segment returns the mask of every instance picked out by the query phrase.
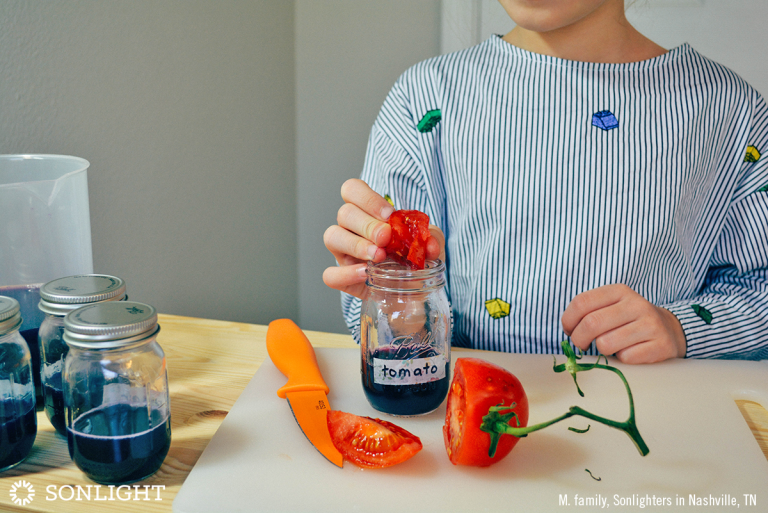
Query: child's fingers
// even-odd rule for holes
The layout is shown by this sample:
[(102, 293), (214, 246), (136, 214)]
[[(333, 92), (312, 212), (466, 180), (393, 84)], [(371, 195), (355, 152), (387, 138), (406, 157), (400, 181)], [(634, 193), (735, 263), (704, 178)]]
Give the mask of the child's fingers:
[[(570, 334), (571, 340), (576, 346), (586, 350), (594, 339), (598, 344), (598, 350), (604, 354), (612, 354), (616, 351), (637, 340), (636, 335), (639, 335), (636, 326), (631, 326), (637, 320), (637, 313), (634, 309), (628, 308), (621, 302), (598, 308), (584, 314)], [(627, 340), (626, 336), (632, 333), (632, 338)]]
[(325, 270), (323, 274), (323, 281), (328, 287), (348, 293), (358, 298), (362, 298), (365, 288), (366, 273), (365, 272), (367, 264), (357, 264), (338, 267), (330, 267)]
[(429, 225), (429, 228), (431, 236), (427, 243), (426, 259), (431, 260), (438, 258), (444, 262), (445, 262), (445, 237), (442, 231), (436, 225)]
[(386, 251), (370, 241), (355, 234), (337, 225), (333, 225), (326, 230), (323, 237), (325, 245), (340, 265), (348, 265), (350, 257), (358, 261), (365, 261), (369, 260), (378, 261), (385, 259)]
[(383, 247), (387, 245), (391, 236), (391, 228), (388, 223), (381, 221), (362, 210), (358, 206), (351, 203), (346, 203), (340, 207), (337, 216), (338, 227), (339, 226), (372, 242), (379, 247)]
[(573, 298), (561, 317), (561, 321), (564, 331), (570, 336), (575, 328), (582, 320), (586, 316), (592, 312), (616, 303), (629, 293), (634, 293), (634, 291), (625, 285), (619, 284), (612, 284), (585, 291)]
[(617, 355), (622, 351), (629, 347), (657, 339), (664, 335), (659, 328), (660, 323), (654, 323), (654, 319), (646, 316), (641, 316), (615, 328), (595, 336), (594, 340), (599, 353), (607, 355)]
[(667, 343), (663, 340), (656, 339), (651, 341), (646, 341), (632, 345), (617, 352), (615, 355), (622, 363), (633, 364), (654, 363), (678, 356), (672, 342)]
[(359, 179), (350, 179), (345, 181), (341, 188), (341, 195), (345, 203), (350, 203), (355, 205), (365, 212), (381, 221), (386, 221), (395, 209), (380, 195), (374, 191), (363, 181)]
[(614, 310), (606, 312), (600, 312), (606, 308), (617, 304), (621, 301), (638, 295), (627, 286), (618, 284), (613, 284), (586, 291), (574, 297), (565, 310), (561, 318), (563, 329), (577, 347), (584, 349), (588, 348), (592, 340), (599, 335), (624, 324), (631, 320), (624, 316), (617, 318), (612, 317)]

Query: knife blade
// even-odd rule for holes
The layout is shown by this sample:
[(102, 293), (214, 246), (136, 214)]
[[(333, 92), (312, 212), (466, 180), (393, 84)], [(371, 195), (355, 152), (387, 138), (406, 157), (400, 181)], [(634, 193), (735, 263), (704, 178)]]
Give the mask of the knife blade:
[(266, 338), (267, 351), (273, 363), (288, 379), (287, 383), (276, 392), (280, 398), (286, 398), (297, 422), (307, 438), (320, 453), (337, 466), (342, 467), (343, 457), (332, 443), (327, 424), (327, 413), (330, 407), (327, 397), (329, 389), (320, 372), (313, 347), (300, 328), (291, 319), (279, 319), (271, 322), (268, 327)]

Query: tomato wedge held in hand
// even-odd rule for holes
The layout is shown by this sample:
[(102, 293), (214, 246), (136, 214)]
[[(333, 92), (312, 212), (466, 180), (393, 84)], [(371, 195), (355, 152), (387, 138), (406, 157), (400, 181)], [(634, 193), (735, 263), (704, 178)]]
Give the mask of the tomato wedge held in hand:
[(512, 411), (516, 412), (519, 424), (510, 418), (510, 426), (527, 426), (529, 411), (527, 396), (519, 380), (504, 368), (478, 358), (457, 358), (455, 365), (453, 379), (448, 393), (446, 416), (443, 432), (446, 449), (451, 462), (455, 465), (488, 466), (504, 458), (513, 448), (520, 439), (514, 436), (502, 436), (499, 441), (495, 456), (489, 457), (490, 434), (480, 429), (483, 416), (487, 415), (491, 406), (517, 404)]
[(364, 468), (385, 468), (406, 461), (422, 449), (422, 444), (419, 438), (402, 428), (384, 420), (363, 417), (339, 411), (332, 410), (327, 413), (327, 420), (332, 442), (347, 461)]
[(385, 250), (388, 256), (401, 263), (413, 269), (424, 269), (425, 265), (427, 243), (430, 237), (429, 224), (429, 217), (425, 213), (415, 210), (398, 210), (392, 213), (388, 221), (391, 227), (391, 239)]

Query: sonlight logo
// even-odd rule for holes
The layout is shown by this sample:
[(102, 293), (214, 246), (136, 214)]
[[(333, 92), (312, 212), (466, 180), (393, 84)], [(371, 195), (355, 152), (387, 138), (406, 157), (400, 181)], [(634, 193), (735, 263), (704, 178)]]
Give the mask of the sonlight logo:
[(35, 494), (33, 485), (25, 480), (21, 480), (13, 484), (9, 492), (12, 502), (17, 505), (25, 506), (31, 503)]
[[(58, 501), (71, 502), (96, 501), (100, 502), (105, 501), (162, 501), (161, 492), (165, 490), (165, 485), (48, 485), (45, 489), (45, 501)], [(35, 491), (33, 485), (25, 480), (14, 482), (9, 491), (10, 500), (16, 505), (25, 506), (29, 505), (35, 497)]]
[(132, 485), (122, 485), (118, 486), (112, 485), (105, 486), (101, 485), (47, 485), (46, 490), (46, 501), (60, 500), (65, 502), (72, 501), (162, 501), (161, 492), (165, 489), (165, 485)]

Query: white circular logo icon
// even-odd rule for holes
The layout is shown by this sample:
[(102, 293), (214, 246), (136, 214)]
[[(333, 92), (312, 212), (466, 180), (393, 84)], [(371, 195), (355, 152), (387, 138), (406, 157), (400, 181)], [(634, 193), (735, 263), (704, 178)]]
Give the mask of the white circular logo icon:
[(10, 490), (10, 496), (14, 504), (25, 506), (32, 502), (34, 495), (34, 488), (31, 483), (30, 483), (25, 480), (21, 480), (13, 484)]

